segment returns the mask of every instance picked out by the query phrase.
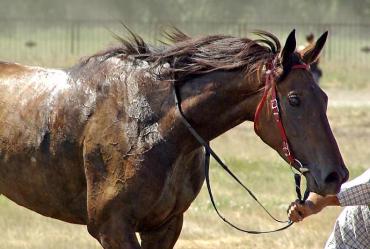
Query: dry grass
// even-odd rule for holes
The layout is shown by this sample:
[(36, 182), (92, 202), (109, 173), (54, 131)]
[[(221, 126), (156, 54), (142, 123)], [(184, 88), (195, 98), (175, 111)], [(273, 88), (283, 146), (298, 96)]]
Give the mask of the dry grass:
[[(244, 248), (284, 248), (288, 249), (297, 247), (314, 249), (322, 247), (330, 232), (335, 219), (341, 208), (330, 208), (300, 224), (295, 225), (286, 231), (268, 235), (247, 235), (233, 230), (219, 220), (212, 208), (205, 187), (186, 214), (184, 228), (176, 247), (178, 249), (190, 249), (194, 248), (213, 249)], [(262, 201), (276, 215), (284, 220), (286, 207), (294, 198), (293, 178), (286, 164), (269, 148), (254, 135), (251, 124), (244, 124), (214, 141), (213, 146), (232, 167), (235, 171), (258, 195)], [(100, 248), (97, 242), (89, 236), (84, 226), (72, 225), (43, 217), (16, 205), (1, 196), (0, 201), (0, 230), (2, 237), (0, 249), (89, 249)], [(353, 177), (368, 167), (367, 162), (370, 156), (370, 151), (367, 147), (370, 143), (370, 113), (367, 108), (366, 92), (353, 92), (353, 97), (344, 97), (346, 93), (339, 91), (332, 91), (328, 93), (333, 104), (329, 109), (329, 115), (333, 130), (337, 139), (343, 155)], [(246, 228), (259, 229), (271, 229), (276, 227), (245, 193), (214, 164), (212, 164), (212, 180), (218, 204), (223, 212), (232, 220)]]

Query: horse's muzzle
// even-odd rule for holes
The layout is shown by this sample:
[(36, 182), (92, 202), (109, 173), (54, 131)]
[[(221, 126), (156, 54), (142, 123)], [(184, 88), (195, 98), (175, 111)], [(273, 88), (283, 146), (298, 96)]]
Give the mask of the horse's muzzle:
[(348, 180), (348, 171), (345, 166), (339, 171), (332, 171), (325, 174), (319, 176), (313, 175), (310, 171), (303, 175), (305, 175), (307, 182), (307, 186), (309, 190), (310, 191), (324, 196), (327, 195), (333, 195), (337, 194), (340, 190), (342, 183), (343, 183)]

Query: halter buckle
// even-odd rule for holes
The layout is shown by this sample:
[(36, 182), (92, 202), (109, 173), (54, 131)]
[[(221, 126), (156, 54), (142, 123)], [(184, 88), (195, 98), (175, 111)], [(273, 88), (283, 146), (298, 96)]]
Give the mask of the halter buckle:
[(282, 149), (284, 153), (285, 156), (287, 157), (291, 156), (291, 154), (288, 143), (285, 141), (283, 141)]
[(307, 169), (309, 168), (303, 167), (303, 165), (299, 160), (295, 158), (294, 161), (298, 163), (299, 167), (299, 172), (302, 174), (307, 173), (311, 170)]
[(271, 100), (271, 109), (273, 110), (273, 114), (275, 115), (279, 115), (279, 111), (278, 102), (276, 98), (275, 98)]

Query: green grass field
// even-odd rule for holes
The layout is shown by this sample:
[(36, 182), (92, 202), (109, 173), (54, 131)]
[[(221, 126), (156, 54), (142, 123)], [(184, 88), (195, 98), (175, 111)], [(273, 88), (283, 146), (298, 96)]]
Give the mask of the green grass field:
[[(176, 246), (177, 249), (190, 249), (195, 248), (214, 249), (249, 248), (281, 248), (292, 249), (297, 247), (309, 249), (321, 248), (329, 234), (336, 218), (341, 209), (332, 207), (313, 217), (285, 231), (268, 235), (248, 235), (235, 231), (219, 220), (211, 205), (205, 187), (186, 214), (184, 226), (181, 236)], [(285, 211), (289, 203), (295, 199), (293, 176), (288, 167), (276, 153), (260, 141), (253, 131), (252, 127), (249, 122), (236, 128), (217, 139), (212, 143), (215, 149), (249, 187), (256, 192), (261, 201), (275, 214), (283, 220), (286, 216)], [(89, 236), (84, 226), (72, 225), (44, 217), (16, 205), (1, 196), (0, 201), (0, 229), (2, 236), (0, 249), (89, 249), (100, 248), (96, 241)], [(367, 92), (352, 91), (347, 97), (343, 97), (348, 91), (329, 90), (329, 116), (331, 124), (346, 163), (350, 171), (352, 178), (368, 168), (370, 136), (370, 113), (367, 108), (369, 104), (366, 100)], [(277, 227), (236, 184), (216, 165), (212, 162), (211, 169), (211, 178), (217, 203), (224, 214), (238, 224), (244, 227), (254, 229), (272, 229)]]

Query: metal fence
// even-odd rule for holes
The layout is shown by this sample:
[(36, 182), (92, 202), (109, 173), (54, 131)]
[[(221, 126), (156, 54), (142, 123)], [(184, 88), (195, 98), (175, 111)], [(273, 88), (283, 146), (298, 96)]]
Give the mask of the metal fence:
[[(114, 40), (112, 33), (124, 36), (125, 31), (120, 21), (115, 20), (107, 21), (66, 21), (0, 20), (0, 59), (25, 63), (53, 66), (66, 66), (74, 64), (78, 58), (92, 54), (110, 45), (118, 42)], [(328, 24), (314, 23), (253, 23), (207, 22), (183, 22), (179, 23), (173, 22), (152, 22), (148, 23), (138, 22), (129, 22), (130, 28), (147, 40), (155, 44), (161, 39), (161, 32), (165, 27), (175, 26), (192, 35), (221, 33), (242, 36), (250, 36), (249, 32), (258, 29), (269, 31), (278, 36), (283, 43), (287, 35), (294, 27), (297, 31), (298, 44), (304, 44), (306, 35), (311, 32), (318, 36), (327, 29), (330, 35), (323, 56), (324, 63), (335, 61), (342, 63), (362, 63), (370, 61), (370, 24), (358, 24), (332, 23)]]

